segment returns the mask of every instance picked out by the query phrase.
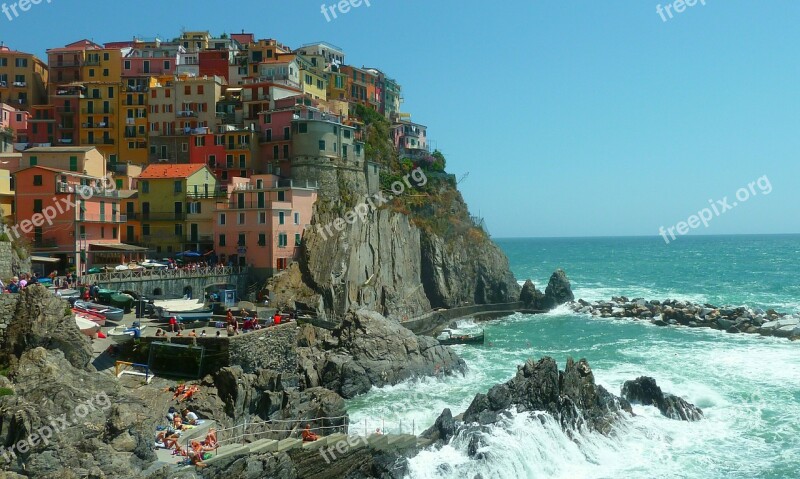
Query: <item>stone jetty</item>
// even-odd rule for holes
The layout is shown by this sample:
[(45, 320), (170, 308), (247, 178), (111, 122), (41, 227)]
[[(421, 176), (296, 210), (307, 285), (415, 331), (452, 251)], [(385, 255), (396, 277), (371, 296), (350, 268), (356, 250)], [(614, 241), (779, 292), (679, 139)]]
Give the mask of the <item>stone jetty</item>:
[(734, 307), (723, 307), (668, 299), (663, 301), (638, 298), (632, 299), (623, 296), (613, 298), (609, 301), (600, 301), (590, 302), (580, 299), (569, 305), (574, 312), (601, 318), (626, 319), (648, 321), (659, 326), (680, 325), (690, 327), (702, 327), (723, 330), (729, 333), (747, 333), (786, 338), (794, 340), (800, 339), (800, 315), (796, 314), (779, 313), (772, 309), (766, 310), (744, 306)]

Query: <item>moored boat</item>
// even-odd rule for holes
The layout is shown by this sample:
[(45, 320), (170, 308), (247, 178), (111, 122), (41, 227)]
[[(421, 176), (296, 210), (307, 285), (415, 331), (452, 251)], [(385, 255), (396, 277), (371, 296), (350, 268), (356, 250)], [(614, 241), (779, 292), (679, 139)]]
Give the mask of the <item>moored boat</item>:
[(105, 326), (106, 321), (106, 317), (101, 315), (89, 312), (75, 308), (73, 308), (72, 311), (75, 315), (75, 316), (92, 322), (100, 326)]
[(122, 326), (115, 327), (109, 330), (106, 334), (114, 343), (121, 344), (130, 341), (135, 338), (140, 337), (143, 331), (146, 327), (146, 325), (137, 326), (128, 327)]
[(74, 302), (73, 308), (90, 313), (103, 316), (108, 320), (115, 321), (119, 321), (123, 319), (124, 313), (122, 309), (85, 301), (78, 300)]
[(474, 344), (484, 344), (485, 336), (484, 330), (478, 335), (455, 334), (450, 330), (444, 330), (438, 339), (439, 343), (442, 345)]
[(91, 338), (94, 338), (100, 329), (100, 325), (88, 319), (86, 319), (76, 314), (75, 319), (76, 324), (81, 332), (85, 335)]

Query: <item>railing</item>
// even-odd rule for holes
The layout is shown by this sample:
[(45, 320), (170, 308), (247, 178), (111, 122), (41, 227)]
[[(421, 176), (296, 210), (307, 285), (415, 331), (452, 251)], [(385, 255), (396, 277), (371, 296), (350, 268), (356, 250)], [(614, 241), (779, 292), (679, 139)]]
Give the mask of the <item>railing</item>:
[(194, 192), (194, 191), (186, 193), (186, 197), (192, 199), (206, 199), (223, 198), (227, 197), (227, 191), (219, 190), (217, 191), (211, 191), (207, 192), (203, 191)]
[(113, 128), (113, 123), (111, 122), (105, 123), (107, 122), (100, 122), (98, 123), (83, 123), (82, 126), (84, 128), (99, 128), (106, 129)]
[(127, 217), (124, 215), (105, 215), (93, 214), (91, 215), (81, 214), (79, 220), (81, 222), (88, 222), (111, 223), (123, 223), (127, 222)]
[(50, 68), (74, 67), (82, 66), (80, 65), (82, 64), (78, 61), (62, 61), (60, 62), (56, 62), (55, 64), (51, 65), (50, 64)]
[(191, 269), (166, 269), (168, 268), (132, 270), (84, 275), (78, 278), (79, 282), (86, 284), (101, 283), (105, 283), (130, 279), (155, 280), (163, 279), (190, 278), (214, 276), (247, 274), (248, 270), (245, 266), (214, 266)]
[(97, 58), (88, 58), (83, 61), (83, 65), (88, 66), (98, 66), (102, 63), (99, 57)]
[(186, 221), (187, 213), (141, 213), (141, 221)]
[(81, 98), (85, 98), (85, 95), (79, 90), (57, 90), (56, 92), (56, 96), (72, 96)]
[(78, 193), (84, 196), (98, 197), (115, 198), (119, 198), (119, 192), (116, 190), (112, 190), (86, 185), (80, 185), (58, 182), (56, 185), (56, 193)]
[(115, 140), (110, 138), (96, 138), (92, 140), (90, 140), (87, 138), (82, 140), (83, 145), (84, 144), (91, 144), (96, 145), (98, 144), (113, 145), (115, 144)]
[(283, 179), (279, 179), (274, 182), (274, 188), (293, 188), (314, 189), (318, 189), (318, 181), (303, 180)]
[(178, 111), (177, 114), (178, 117), (197, 117), (198, 113), (194, 111), (186, 110), (182, 111)]
[(94, 114), (99, 115), (108, 114), (112, 114), (116, 111), (115, 110), (112, 106), (108, 108), (101, 108), (97, 110), (92, 109), (91, 111), (87, 108), (82, 108), (81, 111), (84, 114)]
[(194, 236), (190, 235), (186, 237), (185, 241), (189, 243), (206, 243), (214, 241), (214, 235), (204, 234), (194, 235)]
[(149, 85), (141, 84), (137, 85), (127, 85), (123, 86), (123, 91), (126, 92), (147, 92), (149, 89)]

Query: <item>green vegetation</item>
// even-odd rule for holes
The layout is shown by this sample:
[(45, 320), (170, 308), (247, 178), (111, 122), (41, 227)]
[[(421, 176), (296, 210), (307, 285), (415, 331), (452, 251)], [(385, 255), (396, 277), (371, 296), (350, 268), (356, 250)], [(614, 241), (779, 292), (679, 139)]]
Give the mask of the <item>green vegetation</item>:
[(355, 108), (355, 116), (365, 125), (365, 149), (366, 157), (373, 161), (383, 165), (390, 165), (396, 156), (393, 146), (390, 140), (391, 124), (385, 117), (373, 109), (359, 104)]
[(15, 394), (13, 390), (10, 388), (4, 387), (0, 387), (0, 398), (1, 396), (5, 396), (14, 395)]

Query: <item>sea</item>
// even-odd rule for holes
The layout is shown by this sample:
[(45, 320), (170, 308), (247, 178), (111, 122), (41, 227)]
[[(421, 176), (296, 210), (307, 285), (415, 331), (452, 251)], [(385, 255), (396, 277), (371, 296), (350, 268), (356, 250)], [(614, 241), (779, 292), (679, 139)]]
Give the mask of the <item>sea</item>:
[[(690, 478), (707, 479), (800, 478), (800, 341), (682, 327), (658, 327), (642, 321), (599, 319), (571, 312), (563, 306), (545, 315), (517, 314), (493, 321), (461, 320), (457, 326), (465, 332), (485, 330), (486, 345), (453, 347), (469, 366), (465, 376), (420, 379), (378, 389), (348, 401), (352, 427), (368, 431), (419, 433), (430, 426), (445, 407), (455, 415), (466, 410), (476, 393), (485, 393), (491, 386), (509, 380), (526, 360), (552, 356), (562, 369), (568, 357), (588, 359), (597, 382), (617, 395), (625, 381), (644, 375), (655, 378), (662, 390), (681, 396), (703, 409), (706, 418), (694, 423), (666, 419), (653, 407), (633, 405), (635, 416), (624, 417), (609, 436), (583, 431), (569, 438), (548, 414), (516, 413), (484, 434), (481, 461), (469, 458), (467, 442), (458, 437), (442, 447), (424, 450), (410, 460), (409, 478)], [(529, 278), (543, 291), (554, 269), (565, 269), (577, 299), (608, 300), (613, 296), (662, 300), (675, 299), (722, 305), (758, 307), (796, 314), (800, 313), (800, 235), (772, 236), (685, 236), (667, 245), (661, 237), (610, 238), (496, 239), (507, 255), (513, 272), (520, 283)]]

